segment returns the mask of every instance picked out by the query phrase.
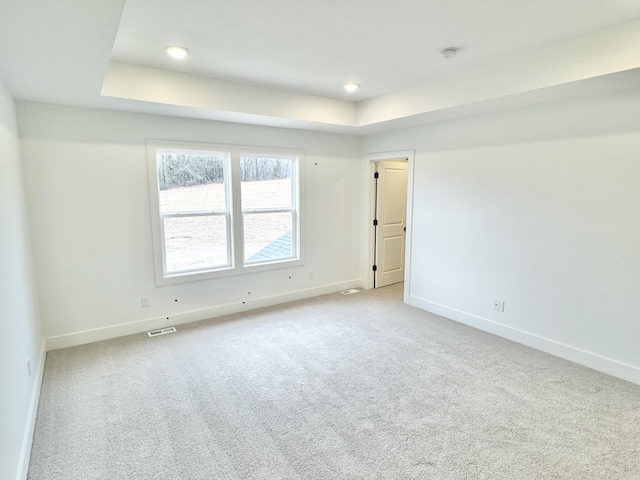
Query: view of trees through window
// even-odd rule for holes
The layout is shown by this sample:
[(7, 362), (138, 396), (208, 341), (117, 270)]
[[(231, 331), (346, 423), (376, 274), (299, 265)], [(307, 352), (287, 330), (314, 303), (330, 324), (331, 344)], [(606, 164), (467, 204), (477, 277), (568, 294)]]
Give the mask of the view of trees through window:
[[(201, 153), (158, 153), (157, 164), (160, 214), (163, 220), (166, 273), (217, 268), (231, 265), (228, 244), (231, 240), (230, 201), (226, 195), (225, 181), (230, 181), (230, 172), (224, 172), (229, 165), (226, 153), (207, 152)], [(240, 161), (241, 198), (244, 234), (244, 258), (247, 263), (258, 263), (292, 256), (293, 248), (291, 232), (293, 227), (292, 190), (292, 160), (288, 158), (242, 155)]]
[(224, 164), (225, 158), (224, 154), (212, 155), (176, 154), (164, 153), (159, 155), (158, 164), (158, 175), (159, 187), (160, 191), (178, 187), (187, 187), (215, 183), (223, 183), (224, 179)]
[[(159, 187), (160, 191), (180, 187), (188, 187), (196, 185), (224, 183), (224, 154), (205, 155), (164, 153), (159, 155), (158, 164), (158, 175)], [(291, 160), (287, 158), (263, 158), (255, 156), (242, 156), (241, 161), (241, 181), (245, 182), (254, 181), (265, 181), (291, 178)]]
[(243, 155), (241, 159), (240, 171), (241, 175), (241, 189), (244, 235), (244, 260), (248, 263), (291, 257), (293, 252), (291, 231), (293, 227), (292, 192), (291, 173), (291, 160), (287, 158), (268, 158)]

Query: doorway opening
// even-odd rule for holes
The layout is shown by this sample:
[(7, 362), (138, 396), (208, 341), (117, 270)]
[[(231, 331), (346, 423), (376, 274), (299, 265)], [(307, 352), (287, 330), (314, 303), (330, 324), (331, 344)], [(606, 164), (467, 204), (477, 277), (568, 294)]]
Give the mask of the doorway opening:
[(403, 282), (405, 277), (408, 184), (409, 166), (408, 157), (400, 157), (377, 160), (372, 162), (373, 170), (373, 184), (372, 255), (373, 259), (372, 274), (373, 289)]

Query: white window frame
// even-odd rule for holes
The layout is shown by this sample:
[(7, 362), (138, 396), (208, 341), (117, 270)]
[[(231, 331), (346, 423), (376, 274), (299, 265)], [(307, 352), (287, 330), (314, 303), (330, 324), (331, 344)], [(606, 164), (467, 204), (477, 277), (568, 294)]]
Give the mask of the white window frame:
[[(164, 285), (229, 276), (304, 265), (301, 234), (303, 218), (301, 200), (304, 158), (304, 151), (295, 149), (243, 146), (156, 140), (147, 140), (147, 155), (153, 247), (156, 285)], [(227, 163), (224, 169), (224, 177), (227, 200), (227, 210), (212, 210), (188, 212), (160, 212), (157, 153), (166, 152), (207, 154), (211, 153), (227, 155)], [(192, 216), (213, 216), (225, 215), (227, 224), (227, 247), (229, 263), (224, 266), (167, 273), (164, 239), (164, 218)], [(291, 159), (292, 197), (292, 208), (262, 208), (242, 209), (240, 163), (241, 156), (276, 157)], [(244, 259), (244, 214), (292, 212), (292, 241), (293, 253), (291, 257), (246, 263)]]

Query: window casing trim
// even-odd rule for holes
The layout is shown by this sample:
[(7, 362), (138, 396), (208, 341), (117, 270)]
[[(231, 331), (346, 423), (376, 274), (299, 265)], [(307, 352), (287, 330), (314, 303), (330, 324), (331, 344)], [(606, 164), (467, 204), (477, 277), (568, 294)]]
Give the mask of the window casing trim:
[[(156, 285), (163, 285), (252, 273), (304, 265), (303, 252), (303, 244), (301, 236), (304, 218), (302, 210), (301, 193), (303, 186), (304, 151), (296, 149), (215, 144), (159, 140), (146, 140), (152, 234)], [(201, 154), (205, 153), (228, 154), (229, 168), (224, 169), (227, 204), (227, 210), (218, 209), (183, 212), (160, 212), (159, 185), (157, 170), (157, 153), (182, 153)], [(178, 272), (167, 272), (164, 239), (164, 218), (170, 218), (226, 215), (228, 242), (227, 243), (229, 264), (208, 269), (182, 270)], [(292, 159), (291, 171), (292, 181), (292, 208), (259, 208), (241, 209), (241, 198), (240, 157), (249, 155)], [(246, 263), (244, 256), (244, 214), (281, 213), (292, 212), (292, 237), (293, 253), (292, 257), (272, 259), (264, 261)]]

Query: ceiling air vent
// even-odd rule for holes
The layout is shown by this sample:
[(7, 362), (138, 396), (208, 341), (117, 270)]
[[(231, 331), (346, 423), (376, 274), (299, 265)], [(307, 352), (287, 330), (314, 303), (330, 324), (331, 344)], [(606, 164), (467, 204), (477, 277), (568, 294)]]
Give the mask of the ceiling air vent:
[(167, 327), (162, 329), (154, 330), (147, 332), (147, 333), (149, 337), (153, 337), (167, 334), (176, 332), (177, 331), (175, 327)]
[(349, 295), (354, 294), (359, 292), (359, 290), (357, 289), (349, 289), (339, 292), (343, 295)]

